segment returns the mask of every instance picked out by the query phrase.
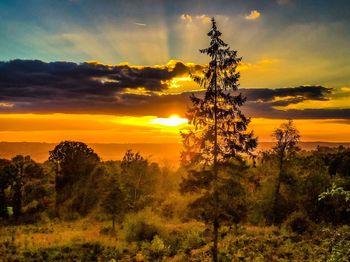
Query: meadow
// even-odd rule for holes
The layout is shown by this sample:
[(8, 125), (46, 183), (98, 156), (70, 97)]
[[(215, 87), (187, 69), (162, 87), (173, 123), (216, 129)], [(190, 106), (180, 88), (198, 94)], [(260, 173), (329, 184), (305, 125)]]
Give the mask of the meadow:
[[(79, 221), (69, 222), (60, 222), (56, 221), (32, 225), (14, 226), (2, 228), (0, 241), (2, 261), (211, 261), (210, 250), (204, 224), (196, 222), (178, 223), (172, 223), (168, 221), (154, 221), (154, 219), (144, 220), (147, 225), (152, 225), (154, 230), (152, 239), (143, 239), (148, 234), (147, 229), (137, 229), (133, 227), (119, 228), (115, 231), (111, 231), (108, 222), (99, 222), (93, 219), (84, 219)], [(346, 261), (342, 254), (330, 253), (337, 235), (349, 231), (349, 227), (345, 226), (338, 229), (323, 227), (308, 234), (295, 234), (287, 229), (270, 226), (261, 227), (245, 225), (241, 225), (235, 229), (228, 227), (222, 228), (221, 233), (222, 238), (219, 244), (220, 250), (220, 261)], [(134, 221), (136, 227), (140, 221)], [(135, 235), (139, 234), (140, 238)]]
[[(128, 150), (121, 161), (101, 161), (91, 148), (81, 142), (61, 142), (51, 151), (49, 160), (40, 165), (29, 157), (17, 156), (11, 160), (1, 160), (0, 176), (2, 180), (1, 208), (6, 206), (6, 212), (2, 212), (0, 232), (0, 261), (211, 261), (211, 254), (213, 237), (211, 224), (207, 222), (212, 206), (200, 201), (202, 195), (194, 190), (199, 185), (187, 183), (192, 174), (184, 167), (174, 168), (152, 162), (137, 153)], [(343, 147), (334, 148), (319, 147), (311, 151), (300, 150), (286, 161), (277, 204), (278, 212), (274, 213), (276, 179), (279, 174), (279, 163), (273, 150), (260, 152), (255, 164), (248, 165), (237, 174), (237, 165), (232, 162), (232, 169), (225, 167), (225, 174), (231, 174), (235, 180), (228, 183), (236, 196), (221, 200), (221, 226), (219, 230), (218, 257), (220, 261), (348, 261), (350, 246), (348, 199), (346, 192), (349, 187), (348, 170), (350, 149)], [(57, 166), (54, 152), (64, 152), (67, 157)], [(15, 208), (18, 203), (17, 184), (21, 184), (20, 193), (20, 207)], [(23, 173), (18, 176), (19, 169)]]

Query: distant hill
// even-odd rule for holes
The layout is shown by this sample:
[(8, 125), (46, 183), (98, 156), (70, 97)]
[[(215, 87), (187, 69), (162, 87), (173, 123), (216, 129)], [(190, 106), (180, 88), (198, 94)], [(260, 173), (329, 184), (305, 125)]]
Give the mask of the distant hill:
[[(309, 150), (313, 150), (317, 148), (317, 146), (326, 147), (338, 147), (341, 145), (345, 146), (346, 147), (350, 147), (350, 142), (327, 142), (313, 141), (311, 142), (299, 142), (299, 146), (301, 149), (309, 151)], [(272, 142), (259, 142), (258, 149), (259, 150), (266, 150), (271, 149), (274, 145), (276, 143)]]
[[(178, 165), (181, 149), (182, 151), (182, 144), (178, 143), (154, 144), (150, 143), (126, 144), (118, 144), (112, 143), (108, 144), (96, 143), (88, 143), (102, 159), (103, 160), (120, 160), (128, 149), (139, 152), (146, 157), (150, 158), (152, 161), (156, 161), (161, 164)], [(57, 144), (53, 143), (25, 142), (0, 142), (0, 158), (5, 158), (9, 159), (18, 154), (29, 155), (37, 162), (43, 162), (48, 159), (49, 151), (54, 149)], [(350, 143), (316, 142), (301, 142), (300, 145), (302, 149), (309, 150), (315, 149), (319, 145), (321, 146), (336, 147), (343, 145), (350, 148)], [(265, 150), (269, 149), (273, 146), (274, 142), (260, 142), (259, 145), (258, 150)]]

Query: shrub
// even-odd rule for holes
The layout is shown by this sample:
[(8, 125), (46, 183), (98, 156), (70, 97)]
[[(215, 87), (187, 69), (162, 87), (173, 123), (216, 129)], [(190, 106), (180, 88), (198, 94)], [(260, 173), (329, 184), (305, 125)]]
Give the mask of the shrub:
[(329, 259), (330, 262), (341, 261), (347, 261), (343, 259), (345, 258), (349, 258), (350, 256), (350, 243), (349, 239), (342, 239), (335, 243), (331, 250), (331, 253)]
[(169, 195), (161, 204), (158, 208), (160, 214), (164, 217), (168, 219), (178, 218), (182, 220), (183, 221), (185, 221), (189, 218), (185, 215), (188, 215), (188, 205), (192, 200), (193, 202), (193, 196), (189, 195), (181, 195), (181, 194), (177, 192)]
[(125, 219), (123, 223), (123, 230), (125, 234), (125, 237), (128, 242), (139, 241), (153, 241), (154, 236), (162, 234), (163, 228), (162, 223), (159, 217), (150, 211), (142, 211), (135, 214), (129, 214)]
[(163, 254), (166, 249), (166, 247), (162, 239), (157, 235), (153, 238), (153, 239), (151, 243), (150, 250), (153, 254), (159, 257), (162, 253)]
[(350, 227), (348, 226), (341, 226), (343, 227), (333, 228), (327, 228), (322, 230), (322, 236), (321, 234), (322, 244), (327, 248), (329, 252), (327, 261), (333, 262), (334, 261), (349, 261), (343, 258), (349, 258), (350, 256)]
[(186, 252), (188, 252), (194, 249), (196, 249), (204, 245), (205, 243), (203, 235), (204, 231), (205, 230), (201, 227), (197, 226), (194, 226), (184, 231), (181, 239), (182, 247), (182, 249)]
[(311, 220), (307, 217), (307, 215), (302, 212), (298, 211), (299, 212), (294, 212), (284, 221), (283, 225), (286, 229), (291, 231), (295, 233), (301, 234), (307, 232), (311, 233), (313, 231), (314, 225)]
[(164, 242), (157, 234), (150, 243), (148, 242), (144, 242), (142, 245), (142, 254), (146, 256), (147, 257), (149, 261), (158, 261), (162, 260), (163, 257), (167, 255), (168, 249), (164, 243)]

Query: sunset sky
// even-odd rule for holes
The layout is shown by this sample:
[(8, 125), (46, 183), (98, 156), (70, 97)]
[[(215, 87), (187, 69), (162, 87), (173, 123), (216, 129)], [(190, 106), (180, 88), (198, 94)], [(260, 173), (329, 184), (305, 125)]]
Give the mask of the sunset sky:
[(261, 141), (271, 141), (271, 131), (286, 119), (294, 119), (304, 141), (325, 141), (342, 142), (350, 140), (350, 1), (308, 0), (236, 0), (219, 1), (209, 0), (164, 1), (70, 0), (0, 0), (0, 141), (58, 142), (62, 140), (78, 140), (86, 142), (119, 143), (149, 143), (180, 142), (179, 130), (186, 128), (185, 114), (189, 105), (188, 98), (190, 94), (203, 92), (189, 77), (188, 72), (199, 72), (208, 61), (206, 56), (199, 53), (199, 49), (208, 46), (209, 41), (206, 34), (210, 27), (210, 18), (214, 16), (225, 41), (243, 57), (239, 70), (241, 74), (241, 91), (248, 99), (242, 110), (253, 119), (251, 126)]

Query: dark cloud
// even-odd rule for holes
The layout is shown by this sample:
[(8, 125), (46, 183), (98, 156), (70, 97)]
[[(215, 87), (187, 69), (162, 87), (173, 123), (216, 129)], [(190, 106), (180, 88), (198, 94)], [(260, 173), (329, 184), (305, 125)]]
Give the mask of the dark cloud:
[(251, 116), (256, 117), (260, 117), (280, 119), (350, 119), (350, 109), (331, 109), (327, 108), (323, 109), (290, 109), (284, 110), (275, 108), (274, 105), (261, 103), (252, 103), (248, 102), (245, 107), (245, 111)]
[(160, 67), (133, 67), (126, 65), (120, 65), (112, 66), (95, 63), (85, 63), (79, 64), (67, 62), (55, 62), (47, 63), (37, 60), (14, 60), (7, 62), (0, 62), (0, 100), (10, 99), (21, 100), (21, 98), (45, 98), (58, 97), (63, 94), (67, 99), (70, 95), (78, 97), (83, 96), (108, 96), (122, 91), (127, 88), (135, 88), (142, 87), (149, 91), (161, 91), (167, 88), (166, 81), (171, 79), (176, 76), (180, 76), (186, 74), (191, 68), (180, 62)]
[[(7, 62), (0, 62), (0, 112), (21, 113), (80, 113), (130, 115), (149, 115), (166, 116), (175, 112), (184, 115), (189, 104), (189, 93), (174, 95), (167, 95), (163, 93), (168, 87), (168, 81), (175, 77), (187, 75), (189, 71), (197, 71), (203, 68), (199, 65), (190, 65), (180, 62), (176, 62), (161, 66), (138, 67), (126, 65), (120, 65), (112, 66), (95, 63), (85, 63), (79, 64), (68, 62), (55, 62), (47, 63), (37, 60), (15, 60)], [(316, 109), (294, 110), (281, 110), (276, 107), (283, 107), (309, 100), (327, 101), (334, 96), (334, 90), (321, 86), (300, 86), (294, 87), (270, 89), (264, 88), (241, 88), (240, 92), (249, 98), (243, 109), (252, 117), (289, 118), (321, 118), (350, 119), (350, 109)], [(133, 90), (137, 93), (138, 88), (143, 88), (143, 95), (124, 92)]]
[[(297, 99), (297, 103), (303, 100), (328, 100), (331, 93), (332, 89), (321, 86), (300, 86), (298, 87), (292, 87), (272, 89), (263, 88), (259, 89), (245, 89), (244, 94), (252, 100), (260, 100), (264, 102), (269, 102), (275, 100), (280, 97), (283, 98), (289, 97), (293, 99)], [(293, 102), (291, 99), (291, 104)]]
[(251, 116), (258, 117), (279, 118), (310, 119), (350, 119), (350, 109), (331, 109), (327, 108), (323, 109), (285, 109), (288, 105), (295, 104), (310, 100), (322, 101), (326, 101), (334, 98), (337, 94), (334, 89), (321, 86), (300, 86), (296, 87), (292, 87), (271, 89), (241, 89), (241, 92), (249, 98), (246, 104), (245, 111)]

